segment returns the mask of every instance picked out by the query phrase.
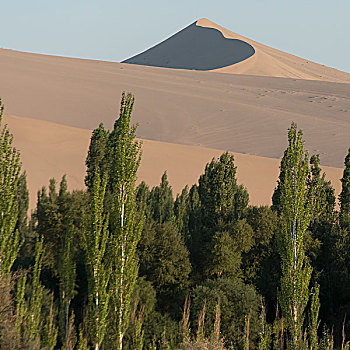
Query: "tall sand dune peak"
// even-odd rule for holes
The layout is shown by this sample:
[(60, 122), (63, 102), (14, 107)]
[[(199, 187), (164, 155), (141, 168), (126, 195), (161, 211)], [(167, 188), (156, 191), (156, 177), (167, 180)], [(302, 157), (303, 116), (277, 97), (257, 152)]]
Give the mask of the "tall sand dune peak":
[[(198, 25), (198, 21), (191, 24), (164, 41), (141, 53), (124, 61), (126, 63), (180, 69), (207, 70), (212, 70), (221, 68), (241, 62), (252, 56), (255, 52), (253, 47), (246, 42), (239, 39), (231, 38), (226, 38), (221, 31), (213, 27)], [(209, 23), (207, 19), (204, 23)]]
[(225, 73), (280, 77), (299, 79), (318, 80), (350, 83), (350, 74), (277, 50), (244, 37), (229, 30), (213, 22), (206, 18), (202, 18), (153, 47), (122, 62), (132, 64), (178, 69), (186, 69), (204, 71), (215, 71)]

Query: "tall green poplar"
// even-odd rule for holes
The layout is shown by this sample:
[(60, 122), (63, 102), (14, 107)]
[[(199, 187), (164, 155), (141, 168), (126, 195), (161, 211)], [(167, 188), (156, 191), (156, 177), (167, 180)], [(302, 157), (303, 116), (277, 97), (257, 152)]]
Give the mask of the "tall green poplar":
[(103, 125), (104, 124), (100, 123), (99, 127), (93, 131), (91, 138), (88, 154), (86, 159), (87, 173), (85, 180), (85, 184), (89, 190), (92, 188), (97, 166), (102, 174), (108, 170), (108, 160), (106, 155), (109, 132), (105, 130)]
[(29, 194), (27, 186), (26, 174), (25, 170), (20, 176), (18, 180), (17, 189), (17, 200), (16, 198), (18, 205), (18, 218), (17, 222), (16, 227), (19, 231), (22, 236), (26, 233), (28, 222), (28, 217), (27, 217), (29, 206)]
[(44, 253), (43, 242), (43, 238), (41, 238), (36, 241), (35, 261), (33, 269), (33, 274), (30, 289), (31, 289), (30, 294), (28, 307), (27, 322), (30, 334), (33, 340), (34, 339), (38, 338), (40, 333), (41, 328), (41, 324), (40, 320), (44, 288), (40, 282), (40, 278), (42, 267), (43, 251)]
[(289, 332), (289, 345), (291, 349), (301, 349), (303, 341), (303, 333), (304, 311), (309, 299), (309, 286), (312, 269), (305, 255), (304, 238), (305, 233), (311, 221), (311, 215), (313, 208), (313, 203), (308, 190), (307, 183), (310, 171), (308, 161), (308, 154), (304, 150), (304, 143), (302, 139), (302, 132), (297, 130), (296, 124), (292, 123), (288, 135), (289, 145), (284, 156), (284, 176), (280, 184), (280, 212), (282, 224), (281, 234), (279, 236), (279, 253), (281, 257), (281, 268), (282, 272), (281, 283), (281, 295), (280, 300), (283, 313), (288, 322)]
[(86, 216), (86, 221), (84, 225), (84, 240), (87, 264), (88, 280), (89, 306), (89, 324), (90, 334), (95, 350), (99, 349), (103, 343), (106, 334), (108, 313), (109, 311), (110, 291), (109, 284), (111, 273), (109, 258), (107, 254), (107, 245), (109, 241), (108, 217), (104, 212), (104, 201), (107, 183), (107, 174), (105, 173), (101, 181), (98, 167), (97, 166), (92, 188), (90, 192), (90, 209)]
[(345, 228), (349, 227), (350, 230), (350, 148), (344, 162), (345, 167), (343, 172), (343, 176), (341, 180), (342, 184), (342, 190), (339, 197), (340, 205), (340, 222), (342, 227)]
[(112, 329), (117, 338), (115, 346), (119, 350), (123, 348), (123, 340), (128, 324), (130, 317), (130, 301), (138, 273), (138, 264), (135, 253), (137, 245), (140, 239), (142, 228), (142, 221), (136, 213), (136, 193), (135, 188), (136, 174), (140, 164), (141, 154), (141, 143), (135, 140), (135, 135), (137, 126), (130, 126), (132, 110), (134, 103), (134, 97), (130, 94), (123, 93), (121, 103), (119, 119), (116, 120), (113, 130), (110, 135), (108, 145), (108, 149), (110, 173), (110, 188), (113, 200), (111, 211), (111, 256), (113, 268), (113, 280), (114, 324)]
[(70, 313), (70, 305), (75, 293), (76, 269), (76, 264), (74, 258), (74, 248), (73, 243), (74, 227), (72, 222), (70, 222), (65, 232), (64, 231), (63, 245), (61, 253), (61, 259), (59, 262), (59, 266), (58, 271), (60, 282), (60, 314), (62, 331), (64, 329), (63, 337), (65, 345), (65, 349), (69, 349), (69, 331)]
[[(195, 270), (198, 269), (200, 276), (204, 276), (208, 266), (214, 261), (211, 255), (216, 244), (222, 245), (225, 242), (238, 243), (237, 248), (239, 245), (239, 239), (236, 234), (236, 225), (242, 218), (249, 201), (249, 196), (247, 190), (241, 185), (237, 185), (236, 172), (237, 169), (234, 163), (234, 156), (225, 151), (218, 159), (214, 159), (206, 165), (204, 174), (200, 176), (198, 183), (198, 194), (200, 205), (200, 209), (196, 215), (196, 210), (190, 210), (190, 214), (189, 225), (191, 233), (191, 259)], [(222, 236), (219, 234), (215, 236), (216, 232), (223, 232), (227, 231), (232, 240), (226, 235)], [(190, 194), (195, 199), (196, 194), (195, 187), (192, 187)], [(220, 273), (221, 268), (215, 272)]]
[(174, 202), (172, 190), (171, 186), (169, 184), (167, 177), (167, 173), (166, 170), (162, 176), (160, 185), (153, 188), (150, 194), (150, 198), (151, 204), (153, 211), (153, 217), (154, 221), (161, 224), (172, 219), (174, 206)]
[(17, 188), (21, 167), (19, 153), (13, 145), (13, 137), (10, 133), (6, 125), (2, 126), (2, 120), (4, 107), (0, 98), (0, 272), (3, 277), (8, 277), (15, 260), (18, 254), (21, 244), (20, 235), (18, 230), (16, 230), (16, 226), (18, 215)]

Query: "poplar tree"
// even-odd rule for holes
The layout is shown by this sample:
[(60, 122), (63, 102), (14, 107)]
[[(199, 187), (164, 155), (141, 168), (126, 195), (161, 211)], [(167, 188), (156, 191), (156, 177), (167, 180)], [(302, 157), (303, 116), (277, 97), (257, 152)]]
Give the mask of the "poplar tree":
[(28, 221), (27, 212), (28, 214), (29, 204), (29, 193), (27, 188), (27, 184), (26, 173), (25, 170), (20, 176), (18, 180), (17, 189), (17, 200), (16, 198), (18, 205), (18, 217), (16, 227), (19, 231), (22, 236), (26, 233), (27, 229)]
[(107, 174), (105, 173), (101, 181), (99, 170), (100, 169), (96, 168), (96, 176), (94, 177), (93, 184), (90, 194), (90, 207), (84, 227), (84, 240), (87, 264), (88, 276), (89, 311), (89, 322), (90, 334), (94, 345), (94, 349), (98, 350), (103, 343), (106, 333), (110, 297), (111, 295), (109, 286), (109, 282), (111, 274), (111, 267), (107, 253), (107, 245), (109, 241), (108, 217), (104, 212), (104, 201), (107, 183)]
[[(234, 156), (225, 151), (218, 159), (214, 159), (206, 165), (204, 174), (201, 175), (198, 181), (198, 195), (200, 203), (199, 217), (190, 218), (189, 224), (191, 232), (191, 259), (195, 269), (199, 270), (201, 276), (204, 276), (205, 272), (210, 264), (214, 261), (211, 255), (212, 252), (217, 253), (215, 245), (228, 243), (228, 240), (233, 244), (239, 243), (235, 247), (240, 247), (239, 238), (235, 231), (236, 225), (242, 218), (249, 201), (249, 196), (247, 190), (241, 185), (237, 185), (236, 172), (237, 169), (234, 163)], [(222, 235), (217, 232), (227, 232), (232, 239), (228, 239), (226, 234)], [(190, 210), (190, 215), (195, 213), (195, 211)], [(193, 195), (195, 195), (195, 188), (193, 187)], [(194, 224), (194, 228), (190, 227)]]
[(313, 202), (307, 187), (307, 183), (310, 171), (308, 161), (308, 154), (304, 150), (304, 143), (302, 139), (302, 132), (297, 130), (296, 124), (292, 123), (288, 135), (289, 145), (284, 156), (284, 174), (283, 181), (279, 182), (280, 194), (280, 204), (282, 227), (281, 233), (279, 236), (279, 253), (281, 257), (281, 268), (282, 272), (281, 283), (281, 294), (280, 299), (282, 311), (288, 322), (290, 339), (289, 340), (289, 345), (291, 349), (300, 349), (303, 345), (303, 332), (304, 312), (309, 299), (309, 286), (312, 270), (305, 254), (304, 239), (305, 233), (311, 221), (311, 215), (313, 208)]
[(18, 230), (16, 230), (16, 226), (18, 215), (17, 188), (21, 168), (19, 151), (13, 146), (13, 136), (9, 131), (6, 125), (2, 126), (2, 120), (4, 107), (0, 98), (0, 271), (1, 277), (8, 278), (12, 267), (17, 256), (21, 245), (20, 235)]
[(153, 188), (150, 195), (151, 206), (153, 210), (153, 217), (154, 221), (160, 224), (164, 223), (171, 220), (173, 215), (174, 209), (174, 202), (172, 190), (171, 186), (169, 184), (167, 176), (167, 172), (165, 171), (162, 176), (160, 185)]
[(93, 186), (94, 177), (96, 176), (96, 169), (99, 168), (100, 173), (104, 173), (108, 171), (108, 159), (106, 154), (107, 150), (107, 145), (108, 141), (109, 133), (104, 127), (102, 123), (100, 123), (99, 127), (93, 131), (91, 138), (88, 154), (86, 160), (87, 173), (85, 179), (85, 184), (88, 188), (89, 192)]
[(142, 221), (136, 213), (136, 193), (135, 188), (136, 174), (140, 164), (141, 156), (141, 143), (135, 140), (135, 135), (137, 126), (130, 126), (132, 110), (134, 103), (134, 97), (130, 94), (123, 93), (122, 96), (119, 119), (116, 120), (113, 130), (110, 135), (108, 145), (108, 149), (110, 173), (110, 188), (113, 200), (111, 208), (111, 256), (113, 268), (113, 299), (114, 307), (113, 328), (117, 337), (115, 346), (119, 350), (123, 348), (123, 340), (128, 324), (130, 317), (130, 301), (138, 273), (138, 264), (135, 253), (137, 245), (140, 239), (142, 228)]
[(30, 295), (28, 301), (27, 311), (26, 316), (26, 325), (30, 339), (40, 344), (40, 333), (42, 325), (41, 322), (41, 314), (44, 288), (40, 282), (40, 278), (42, 267), (43, 251), (44, 253), (43, 243), (43, 239), (42, 237), (36, 241), (35, 254), (35, 261), (33, 269), (32, 279), (30, 287)]
[[(36, 239), (35, 250), (35, 259), (32, 273), (29, 279), (26, 273), (22, 275), (18, 282), (17, 287), (16, 299), (17, 303), (16, 310), (16, 325), (18, 335), (24, 340), (30, 343), (33, 348), (37, 349), (41, 348), (48, 349), (52, 349), (56, 346), (58, 331), (55, 325), (55, 317), (53, 309), (53, 298), (52, 300), (48, 316), (46, 315), (43, 305), (45, 290), (40, 281), (44, 248), (43, 245), (43, 237)], [(26, 299), (26, 289), (28, 289), (28, 296)]]
[(341, 180), (342, 184), (342, 190), (339, 197), (340, 205), (340, 222), (343, 229), (348, 228), (350, 225), (350, 148), (344, 162), (345, 167), (343, 172), (343, 176)]
[(71, 220), (64, 234), (63, 250), (62, 248), (61, 255), (62, 257), (59, 263), (59, 267), (58, 271), (60, 282), (60, 310), (61, 326), (64, 330), (62, 339), (64, 340), (65, 348), (67, 350), (69, 349), (69, 343), (71, 340), (69, 335), (70, 331), (71, 323), (73, 319), (73, 314), (70, 318), (70, 308), (71, 302), (75, 294), (76, 266), (74, 258), (74, 248), (73, 243), (74, 227)]
[(174, 204), (174, 212), (176, 224), (180, 233), (185, 240), (189, 240), (189, 213), (190, 199), (188, 186), (186, 185), (184, 189), (182, 191), (180, 195), (178, 194), (176, 198), (176, 200)]

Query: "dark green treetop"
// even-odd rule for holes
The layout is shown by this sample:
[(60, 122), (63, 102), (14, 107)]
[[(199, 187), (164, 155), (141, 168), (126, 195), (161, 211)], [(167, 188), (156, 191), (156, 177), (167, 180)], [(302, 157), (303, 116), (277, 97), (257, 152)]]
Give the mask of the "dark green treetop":
[(340, 205), (340, 217), (341, 225), (344, 227), (349, 227), (350, 223), (350, 148), (345, 159), (344, 164), (345, 166), (342, 179), (341, 178), (342, 186), (342, 190), (339, 197)]

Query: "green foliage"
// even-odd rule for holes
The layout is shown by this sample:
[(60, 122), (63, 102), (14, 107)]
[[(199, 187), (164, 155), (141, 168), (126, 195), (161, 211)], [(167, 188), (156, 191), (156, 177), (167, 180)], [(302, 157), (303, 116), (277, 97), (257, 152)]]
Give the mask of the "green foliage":
[(250, 338), (253, 343), (257, 340), (259, 328), (258, 314), (259, 304), (259, 298), (253, 286), (244, 284), (240, 279), (233, 279), (221, 278), (217, 280), (207, 280), (203, 285), (199, 285), (194, 288), (191, 299), (191, 323), (194, 329), (198, 328), (198, 318), (203, 306), (205, 300), (206, 302), (206, 326), (204, 330), (205, 336), (209, 338), (211, 330), (214, 328), (214, 324), (216, 317), (216, 313), (217, 301), (220, 300), (221, 316), (221, 333), (225, 343), (235, 348), (239, 348), (245, 335), (244, 331), (245, 323), (245, 316), (251, 313), (250, 322)]
[[(76, 264), (74, 258), (74, 242), (73, 238), (74, 232), (74, 227), (72, 221), (68, 226), (64, 235), (64, 239), (63, 248), (61, 252), (61, 257), (59, 264), (58, 272), (60, 283), (60, 323), (62, 335), (61, 336), (64, 341), (66, 349), (69, 347), (69, 342), (73, 335), (70, 334), (69, 323), (71, 314), (70, 309), (71, 302), (75, 294), (76, 268)], [(61, 190), (59, 195), (62, 196)]]
[[(69, 192), (65, 175), (57, 190), (55, 178), (38, 193), (37, 207), (28, 224), (28, 193), (25, 173), (20, 176), (19, 155), (12, 145), (13, 140), (6, 127), (1, 128), (0, 139), (0, 225), (0, 262), (7, 272), (0, 274), (0, 349), (126, 349), (243, 349), (333, 349), (333, 346), (348, 349), (345, 333), (350, 326), (343, 316), (350, 311), (350, 238), (348, 206), (350, 151), (346, 159), (340, 198), (340, 213), (336, 212), (334, 190), (321, 171), (319, 155), (312, 156), (308, 166), (308, 157), (303, 148), (302, 135), (293, 123), (289, 131), (289, 145), (281, 162), (281, 171), (273, 199), (273, 207), (248, 207), (249, 196), (244, 187), (237, 184), (234, 157), (227, 153), (209, 163), (196, 185), (184, 188), (175, 200), (165, 171), (159, 185), (151, 189), (143, 181), (135, 190), (136, 174), (141, 160), (141, 143), (135, 140), (137, 126), (130, 126), (134, 100), (132, 95), (123, 94), (119, 118), (110, 133), (101, 125), (93, 132), (87, 159), (86, 191)], [(322, 338), (318, 339), (319, 317), (327, 327)], [(308, 292), (313, 265), (312, 284), (317, 286)], [(281, 293), (276, 293), (281, 276)], [(22, 237), (26, 240), (19, 251)], [(343, 324), (343, 340), (339, 339)], [(266, 307), (259, 301), (265, 299)]]
[(259, 334), (259, 342), (258, 346), (259, 350), (269, 350), (271, 347), (272, 339), (272, 329), (271, 325), (266, 322), (266, 312), (265, 307), (262, 302), (260, 316), (261, 328)]
[(93, 186), (95, 175), (96, 177), (96, 170), (99, 169), (100, 174), (108, 173), (107, 147), (109, 132), (105, 130), (103, 124), (101, 123), (98, 128), (93, 131), (90, 142), (88, 154), (86, 160), (87, 174), (85, 178), (85, 184), (90, 191)]
[(136, 193), (135, 189), (136, 175), (141, 159), (141, 143), (135, 140), (135, 136), (137, 126), (130, 126), (132, 112), (134, 101), (134, 97), (130, 94), (123, 93), (121, 102), (120, 115), (114, 124), (114, 128), (110, 134), (108, 141), (108, 152), (110, 172), (109, 184), (113, 199), (110, 218), (111, 222), (111, 247), (110, 252), (113, 274), (113, 305), (115, 312), (112, 328), (113, 335), (117, 335), (116, 345), (117, 349), (121, 350), (123, 346), (123, 339), (129, 322), (130, 312), (130, 301), (138, 273), (138, 265), (136, 257), (136, 248), (139, 241), (142, 229), (143, 220), (137, 217), (136, 212)]
[(157, 290), (160, 290), (168, 296), (177, 289), (185, 287), (188, 283), (188, 278), (191, 271), (191, 266), (189, 260), (189, 254), (181, 236), (174, 225), (169, 222), (164, 224), (160, 224), (146, 225), (144, 228), (142, 238), (139, 245), (140, 267), (140, 271), (141, 275), (145, 275), (150, 282), (155, 286)]
[(339, 197), (340, 205), (340, 221), (342, 228), (345, 228), (350, 229), (350, 148), (344, 162), (345, 167), (343, 172), (343, 176), (341, 180), (342, 184), (342, 190)]
[(199, 196), (202, 204), (206, 210), (206, 218), (204, 218), (207, 225), (214, 224), (220, 219), (225, 222), (231, 222), (241, 218), (249, 200), (248, 192), (243, 188), (245, 187), (237, 185), (236, 174), (236, 168), (234, 165), (234, 156), (227, 153), (222, 154), (218, 160), (213, 160), (206, 166), (204, 174), (199, 177)]
[(38, 237), (42, 236), (45, 241), (44, 265), (51, 270), (52, 275), (57, 275), (58, 271), (58, 264), (55, 262), (59, 262), (62, 243), (61, 238), (62, 238), (63, 230), (62, 214), (57, 199), (58, 196), (56, 192), (56, 179), (50, 179), (49, 190), (49, 194), (44, 186), (38, 194), (37, 207), (35, 215), (37, 220), (36, 232)]
[(184, 342), (178, 350), (224, 350), (226, 349), (223, 344), (219, 344), (213, 343), (209, 340), (196, 340), (192, 341)]
[(217, 232), (212, 239), (212, 248), (210, 256), (209, 262), (206, 267), (207, 269), (207, 275), (219, 277), (224, 276), (235, 276), (239, 274), (241, 262), (241, 253), (236, 245), (234, 240), (229, 233), (224, 231), (225, 232)]
[(324, 326), (321, 339), (320, 341), (319, 348), (321, 350), (333, 350), (334, 346), (333, 330), (331, 333), (326, 326)]
[(317, 285), (311, 289), (311, 305), (309, 313), (309, 326), (308, 330), (309, 340), (309, 349), (312, 350), (318, 349), (319, 346), (318, 341), (318, 329), (320, 324), (319, 317), (320, 302), (319, 301), (319, 285)]
[(54, 306), (53, 295), (50, 307), (49, 314), (44, 324), (44, 328), (42, 344), (44, 349), (51, 350), (55, 349), (55, 347), (57, 343), (58, 330), (56, 326), (55, 325), (55, 317)]
[(162, 176), (160, 185), (153, 188), (150, 195), (151, 206), (153, 210), (153, 220), (161, 224), (172, 219), (174, 207), (173, 193), (168, 181), (166, 171)]
[(190, 199), (189, 192), (187, 184), (184, 189), (182, 191), (180, 195), (178, 194), (176, 198), (176, 200), (174, 204), (174, 212), (177, 226), (179, 231), (182, 235), (183, 236), (185, 241), (189, 241), (189, 213)]
[(134, 304), (134, 308), (131, 314), (131, 326), (133, 335), (132, 336), (132, 345), (134, 350), (142, 350), (144, 346), (144, 330), (142, 329), (144, 308), (138, 309), (138, 304), (136, 301)]
[(277, 186), (274, 191), (272, 198), (272, 203), (273, 203), (271, 208), (275, 211), (277, 211), (278, 215), (282, 214), (281, 213), (281, 190), (283, 186), (286, 174), (286, 166), (287, 150), (286, 150), (283, 157), (282, 158), (280, 165), (280, 172), (279, 177), (277, 182)]
[(18, 314), (16, 311), (14, 300), (12, 298), (11, 291), (13, 290), (15, 281), (14, 279), (9, 280), (2, 277), (0, 279), (0, 298), (1, 302), (0, 311), (0, 348), (7, 350), (20, 350), (24, 349), (33, 350), (37, 350), (38, 348), (37, 344), (30, 340), (27, 333), (25, 334), (20, 332), (18, 328)]
[(20, 234), (16, 227), (18, 216), (18, 204), (17, 199), (18, 189), (18, 184), (21, 167), (19, 153), (13, 145), (13, 137), (10, 133), (6, 125), (2, 126), (2, 120), (4, 107), (0, 98), (0, 272), (4, 277), (8, 278), (12, 267), (17, 257), (21, 244)]
[(27, 187), (26, 172), (24, 171), (20, 176), (18, 180), (17, 189), (17, 196), (18, 216), (16, 225), (16, 229), (20, 232), (22, 236), (26, 234), (27, 230), (28, 221), (28, 215), (27, 215), (29, 207), (29, 193)]
[(40, 281), (43, 257), (43, 238), (36, 240), (34, 265), (31, 274), (25, 274), (20, 275), (17, 283), (16, 302), (16, 324), (15, 328), (18, 339), (27, 344), (29, 348), (38, 349), (54, 349), (57, 343), (57, 336), (58, 332), (55, 321), (56, 317), (53, 302), (53, 296), (51, 293), (51, 304), (48, 311), (45, 308), (49, 295), (43, 286)]
[(83, 333), (83, 331), (84, 330), (80, 329), (79, 336), (79, 340), (77, 346), (77, 350), (89, 350), (88, 343), (88, 342)]
[(109, 242), (110, 236), (108, 228), (108, 217), (104, 213), (104, 202), (107, 183), (107, 174), (104, 175), (102, 182), (99, 174), (99, 170), (97, 167), (96, 174), (90, 194), (90, 206), (89, 211), (86, 216), (86, 220), (84, 232), (84, 238), (88, 275), (89, 305), (89, 314), (90, 336), (95, 347), (97, 349), (102, 345), (107, 331), (111, 292), (109, 285), (112, 272), (110, 258), (107, 254), (107, 246)]
[(143, 181), (137, 186), (136, 191), (137, 212), (141, 218), (142, 217), (144, 216), (147, 220), (151, 219), (152, 215), (151, 210), (152, 209), (150, 203), (150, 193), (149, 186)]
[(260, 207), (248, 207), (246, 215), (247, 222), (251, 227), (253, 231), (253, 242), (250, 250), (243, 254), (243, 272), (245, 281), (249, 282), (254, 284), (265, 298), (275, 304), (276, 298), (276, 293), (280, 273), (279, 270), (280, 261), (277, 253), (276, 240), (276, 236), (279, 231), (279, 219), (276, 212), (270, 209), (272, 208), (265, 206)]
[(305, 255), (305, 250), (304, 241), (305, 233), (310, 224), (313, 207), (313, 201), (307, 187), (307, 182), (310, 172), (308, 162), (308, 155), (304, 151), (301, 131), (297, 132), (297, 128), (296, 124), (292, 123), (288, 135), (289, 145), (284, 155), (285, 171), (283, 182), (280, 183), (281, 196), (280, 197), (280, 205), (282, 225), (282, 230), (279, 236), (279, 253), (281, 257), (281, 267), (282, 271), (281, 284), (281, 296), (280, 300), (283, 313), (287, 320), (290, 334), (290, 347), (293, 349), (301, 349), (303, 341), (303, 333), (304, 311), (308, 302), (309, 296), (309, 286), (312, 269)]
[[(241, 248), (244, 240), (241, 235), (243, 227), (239, 227), (244, 223), (236, 224), (242, 218), (248, 204), (249, 198), (248, 193), (242, 185), (237, 185), (236, 174), (236, 168), (234, 165), (234, 157), (226, 152), (217, 160), (214, 159), (206, 166), (204, 174), (199, 177), (199, 186), (193, 186), (190, 191), (189, 210), (190, 215), (189, 229), (191, 233), (190, 244), (191, 260), (199, 275), (209, 277), (204, 271), (208, 271), (207, 266), (210, 262), (214, 246), (213, 238), (216, 232), (228, 232), (237, 248)], [(252, 238), (248, 236), (248, 240)]]
[(312, 196), (317, 196), (312, 214), (312, 221), (323, 219), (329, 220), (332, 216), (335, 206), (335, 198), (334, 189), (330, 181), (326, 181), (325, 176), (327, 175), (323, 172), (321, 176), (321, 169), (319, 165), (320, 162), (319, 155), (313, 155), (310, 159), (310, 167), (309, 184), (308, 184), (311, 197)]

